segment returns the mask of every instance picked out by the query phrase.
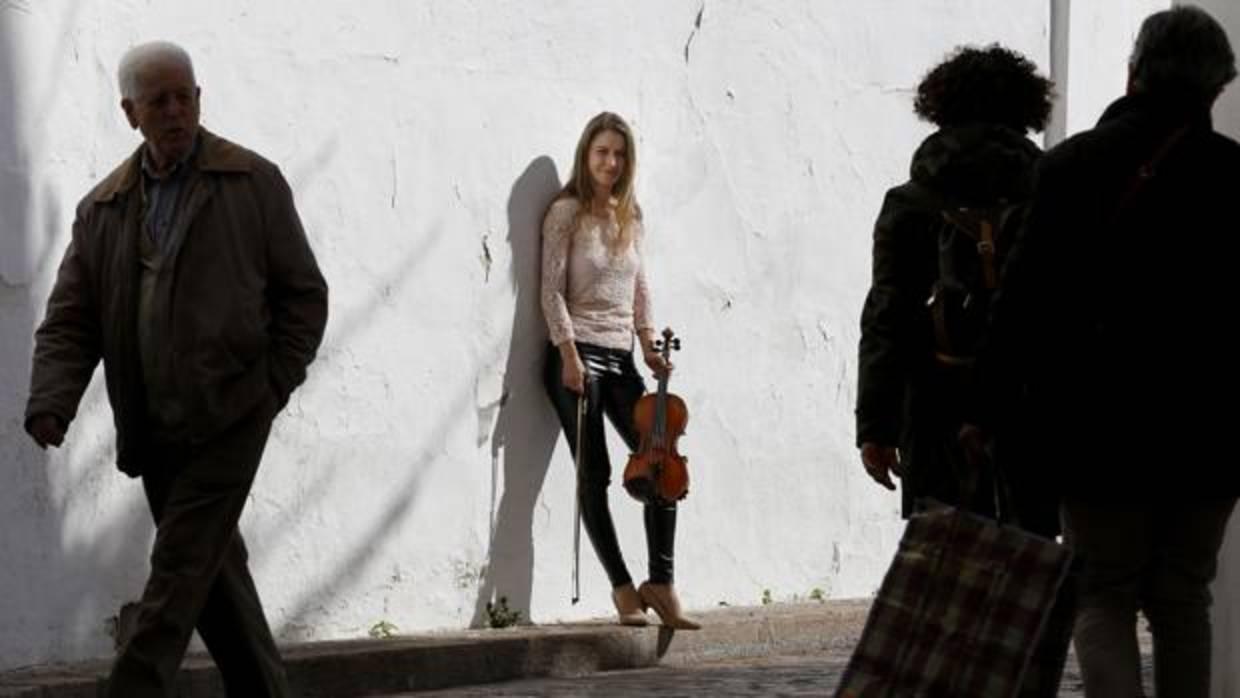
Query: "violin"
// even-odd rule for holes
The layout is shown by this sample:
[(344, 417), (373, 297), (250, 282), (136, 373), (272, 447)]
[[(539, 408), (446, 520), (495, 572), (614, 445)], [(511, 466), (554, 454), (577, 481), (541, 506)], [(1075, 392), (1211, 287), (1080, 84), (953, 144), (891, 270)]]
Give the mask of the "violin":
[[(687, 494), (689, 481), (687, 458), (677, 451), (677, 440), (684, 432), (688, 416), (687, 407), (680, 397), (667, 391), (670, 371), (660, 376), (656, 393), (642, 396), (634, 407), (634, 420), (641, 438), (638, 451), (630, 455), (623, 477), (623, 485), (630, 495), (645, 503), (670, 504), (684, 498)], [(672, 350), (680, 350), (680, 340), (669, 327), (662, 332), (662, 338), (652, 344), (667, 362)]]

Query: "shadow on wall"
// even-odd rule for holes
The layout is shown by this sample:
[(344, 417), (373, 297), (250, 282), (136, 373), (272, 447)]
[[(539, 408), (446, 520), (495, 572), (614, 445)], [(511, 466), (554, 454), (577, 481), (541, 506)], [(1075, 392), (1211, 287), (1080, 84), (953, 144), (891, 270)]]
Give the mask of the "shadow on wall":
[[(391, 494), (390, 499), (348, 556), (333, 562), (331, 570), (314, 576), (297, 598), (289, 604), (280, 623), (272, 628), (278, 640), (314, 635), (314, 627), (335, 599), (345, 598), (359, 579), (358, 570), (363, 570), (391, 548), (386, 544), (401, 532), (401, 528), (413, 513), (423, 492), (422, 481), (440, 445), (435, 439), (429, 439), (426, 445), (408, 459), (407, 476), (403, 481), (387, 483), (383, 489)], [(404, 288), (422, 278), (417, 269), (431, 257), (429, 250), (439, 236), (436, 225), (431, 225), (434, 234), (428, 234), (421, 243), (404, 254), (374, 286), (367, 304), (369, 308), (376, 308), (404, 295)], [(346, 351), (351, 339), (375, 321), (372, 312), (359, 312), (336, 319), (329, 319), (329, 344), (323, 345), (311, 372), (321, 371), (331, 353)], [(426, 434), (443, 434), (467, 412), (472, 393), (466, 392), (446, 400), (438, 422), (425, 428)], [(310, 484), (308, 501), (321, 501), (319, 493), (329, 491), (336, 477), (349, 476), (352, 470), (342, 465), (334, 465)], [(298, 167), (298, 179), (313, 179), (312, 172), (331, 159), (322, 148), (314, 159), (315, 167)], [(268, 537), (261, 543), (270, 550), (280, 549), (279, 538)], [(316, 246), (315, 253), (323, 259), (324, 249)]]
[[(25, 131), (26, 123), (41, 127), (28, 117), (47, 108), (46, 99), (37, 109), (28, 105), (32, 90), (23, 85), (16, 38), (28, 7), (18, 4), (0, 4), (0, 93), (8, 97), (0, 101), (0, 450), (0, 523), (6, 532), (0, 539), (0, 558), (7, 562), (0, 578), (0, 669), (57, 658), (105, 653), (111, 641), (109, 618), (118, 607), (116, 584), (99, 583), (101, 578), (116, 581), (120, 575), (107, 573), (126, 565), (141, 565), (145, 556), (115, 544), (119, 541), (144, 539), (138, 516), (118, 517), (113, 528), (83, 536), (65, 526), (73, 502), (91, 494), (69, 482), (69, 475), (48, 469), (67, 466), (35, 448), (23, 429), (34, 330), (45, 302), (38, 281), (54, 272), (66, 231), (63, 205), (51, 185), (36, 182), (38, 147), (42, 133)], [(64, 73), (64, 56), (71, 55), (69, 27), (75, 22), (78, 8), (70, 8), (61, 19), (61, 40), (51, 54), (60, 58), (38, 66), (50, 73), (49, 80)], [(72, 461), (92, 465), (106, 460), (107, 447), (78, 443)], [(72, 493), (70, 499), (57, 501), (56, 491)]]
[(0, 614), (7, 628), (0, 630), (0, 670), (31, 661), (32, 656), (18, 652), (16, 641), (22, 632), (36, 632), (36, 619), (50, 616), (49, 609), (29, 605), (34, 599), (19, 590), (51, 584), (60, 533), (45, 479), (47, 457), (30, 446), (23, 429), (24, 389), (28, 381), (34, 306), (27, 270), (31, 248), (30, 182), (24, 169), (16, 99), (7, 97), (19, 95), (11, 11), (0, 7), (0, 94), (7, 96), (0, 103), (0, 388), (0, 451), (4, 486), (0, 488), (0, 512), (5, 533), (0, 539), (0, 558), (8, 561), (29, 560), (28, 549), (44, 550), (54, 561), (35, 569), (22, 569), (21, 565), (6, 564), (7, 571), (0, 573)]
[[(560, 430), (542, 386), (541, 373), (547, 342), (547, 332), (540, 305), (541, 225), (546, 208), (562, 186), (553, 160), (542, 155), (531, 162), (512, 186), (507, 208), (512, 263), (511, 276), (515, 292), (515, 307), (500, 410), (491, 439), (492, 464), (492, 517), (488, 561), (482, 577), (471, 627), (488, 626), (487, 604), (503, 597), (510, 610), (521, 611), (523, 622), (529, 622), (534, 563), (533, 516)], [(503, 461), (502, 494), (496, 507), (494, 497), (500, 486), (499, 465)], [(568, 589), (569, 572), (565, 570), (565, 594)]]

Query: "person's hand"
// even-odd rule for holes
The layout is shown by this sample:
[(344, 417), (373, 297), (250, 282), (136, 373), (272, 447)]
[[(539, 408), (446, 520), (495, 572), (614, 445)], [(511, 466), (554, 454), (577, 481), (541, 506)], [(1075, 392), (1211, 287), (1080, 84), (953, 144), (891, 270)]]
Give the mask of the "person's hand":
[(32, 417), (29, 427), (29, 432), (32, 438), (39, 447), (45, 449), (49, 446), (58, 447), (62, 444), (66, 433), (66, 429), (60, 418), (51, 414), (41, 414)]
[(584, 393), (585, 373), (585, 368), (583, 362), (575, 355), (563, 362), (562, 375), (562, 382), (566, 389), (576, 394), (580, 395)]
[(896, 486), (891, 476), (893, 473), (898, 476), (902, 476), (897, 449), (890, 446), (883, 446), (874, 442), (864, 442), (861, 448), (861, 458), (866, 471), (874, 481), (890, 490), (895, 490)]
[(652, 349), (643, 349), (643, 356), (644, 361), (654, 374), (656, 378), (661, 378), (672, 371), (674, 367), (672, 363), (664, 359), (662, 355)]
[(967, 465), (976, 471), (987, 464), (990, 460), (990, 454), (987, 447), (987, 438), (985, 433), (976, 425), (966, 423), (961, 426), (957, 437)]

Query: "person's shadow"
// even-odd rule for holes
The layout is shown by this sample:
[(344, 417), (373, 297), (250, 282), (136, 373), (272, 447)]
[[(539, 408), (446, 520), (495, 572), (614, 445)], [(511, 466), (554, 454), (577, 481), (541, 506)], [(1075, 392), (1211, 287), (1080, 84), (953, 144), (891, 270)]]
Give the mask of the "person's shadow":
[[(100, 412), (105, 399), (101, 371), (97, 370), (61, 449), (39, 450), (24, 429), (35, 330), (43, 315), (48, 291), (67, 242), (65, 207), (56, 178), (42, 172), (38, 164), (47, 154), (32, 151), (32, 142), (42, 142), (49, 126), (39, 121), (42, 90), (25, 84), (31, 77), (19, 69), (23, 44), (20, 33), (24, 21), (16, 19), (26, 3), (0, 3), (0, 95), (30, 95), (32, 99), (0, 99), (0, 466), (0, 510), (5, 533), (0, 534), (0, 615), (5, 625), (0, 634), (0, 672), (17, 667), (106, 654), (117, 639), (123, 621), (118, 606), (140, 589), (147, 565), (143, 545), (152, 530), (144, 508), (136, 506), (134, 483), (116, 489), (102, 482), (114, 478), (112, 436)], [(63, 57), (73, 54), (67, 29), (47, 56)], [(59, 57), (46, 66), (51, 85), (66, 72)], [(69, 4), (59, 19), (61, 27), (74, 27), (78, 11)], [(100, 494), (107, 494), (108, 514), (98, 511)]]
[(492, 522), (488, 560), (482, 576), (471, 627), (489, 626), (488, 604), (502, 600), (510, 611), (520, 612), (520, 623), (531, 623), (529, 615), (534, 567), (533, 514), (561, 429), (544, 391), (541, 377), (547, 344), (547, 331), (540, 304), (541, 222), (547, 207), (561, 186), (554, 162), (546, 155), (535, 158), (515, 181), (508, 200), (508, 237), (512, 258), (511, 278), (515, 291), (515, 306), (500, 409), (491, 439), (492, 460), (497, 465), (502, 458), (502, 494)]

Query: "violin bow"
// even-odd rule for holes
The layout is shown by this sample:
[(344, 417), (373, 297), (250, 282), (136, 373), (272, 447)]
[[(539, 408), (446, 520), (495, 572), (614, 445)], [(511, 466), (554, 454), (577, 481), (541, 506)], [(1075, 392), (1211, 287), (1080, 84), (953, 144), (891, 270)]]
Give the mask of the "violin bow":
[(576, 426), (575, 470), (576, 476), (573, 547), (572, 584), (571, 603), (575, 605), (580, 599), (580, 541), (582, 521), (580, 498), (581, 494), (581, 473), (583, 453), (583, 440), (587, 401), (583, 384), (583, 391), (578, 397), (578, 404)]

